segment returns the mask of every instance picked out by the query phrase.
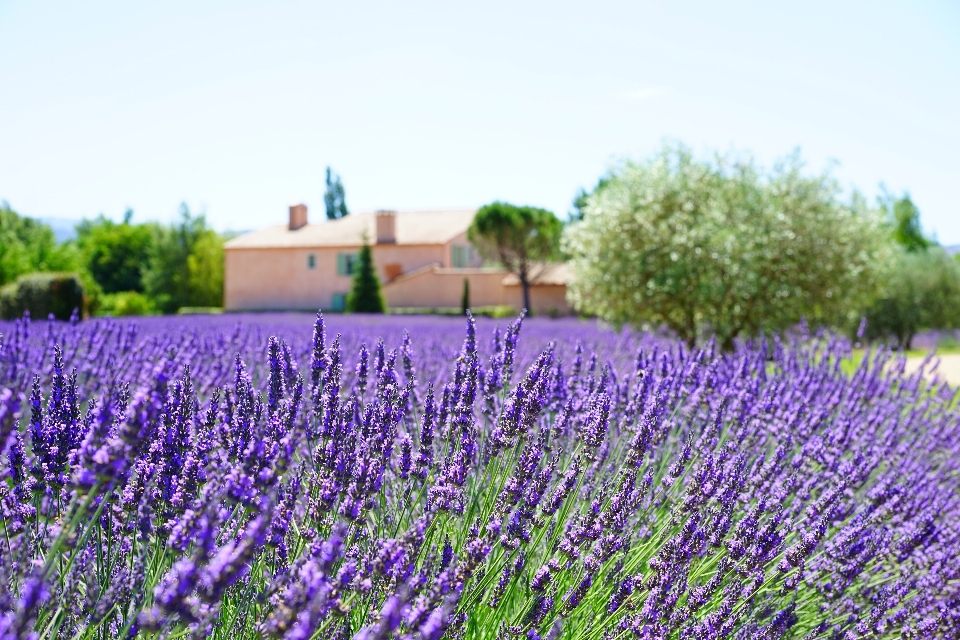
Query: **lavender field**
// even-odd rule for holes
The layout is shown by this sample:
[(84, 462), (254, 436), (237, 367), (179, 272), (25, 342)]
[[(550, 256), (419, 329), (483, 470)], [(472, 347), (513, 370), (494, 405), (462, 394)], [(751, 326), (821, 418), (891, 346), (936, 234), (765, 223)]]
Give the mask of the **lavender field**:
[(280, 314), (52, 322), (0, 322), (0, 638), (308, 638), (499, 639), (959, 637), (960, 633), (960, 411), (953, 391), (879, 350), (854, 361), (845, 339), (824, 335), (756, 342), (724, 354), (711, 345), (692, 351), (668, 338), (611, 329), (578, 320), (468, 321), (462, 318), (329, 316)]

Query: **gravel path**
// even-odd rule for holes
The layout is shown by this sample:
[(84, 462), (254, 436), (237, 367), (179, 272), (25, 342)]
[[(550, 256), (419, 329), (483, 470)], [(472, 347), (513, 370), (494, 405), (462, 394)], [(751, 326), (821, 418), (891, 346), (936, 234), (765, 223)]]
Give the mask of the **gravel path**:
[[(936, 373), (954, 387), (960, 387), (960, 354), (954, 353), (939, 356), (940, 362)], [(913, 372), (923, 362), (923, 357), (910, 357), (907, 362), (907, 372)]]

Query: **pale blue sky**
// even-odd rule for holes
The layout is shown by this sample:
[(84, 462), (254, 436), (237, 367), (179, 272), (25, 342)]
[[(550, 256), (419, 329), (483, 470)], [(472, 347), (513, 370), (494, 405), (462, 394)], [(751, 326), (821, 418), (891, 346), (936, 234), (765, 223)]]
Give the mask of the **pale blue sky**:
[(328, 163), (342, 175), (350, 209), (472, 207), (494, 199), (544, 206), (564, 215), (578, 187), (592, 185), (616, 158), (649, 156), (667, 138), (682, 140), (697, 150), (751, 150), (765, 165), (798, 146), (812, 170), (838, 160), (837, 177), (873, 197), (881, 180), (893, 191), (909, 190), (922, 212), (924, 226), (946, 244), (960, 244), (960, 3), (953, 0), (885, 2), (485, 2), (481, 3), (359, 2), (33, 2), (0, 0), (0, 197), (26, 215), (77, 218), (103, 212), (116, 218), (130, 205), (140, 219), (172, 219), (181, 200), (203, 210), (219, 229), (247, 229), (285, 221), (287, 204), (303, 200), (315, 221), (322, 216), (323, 172)]

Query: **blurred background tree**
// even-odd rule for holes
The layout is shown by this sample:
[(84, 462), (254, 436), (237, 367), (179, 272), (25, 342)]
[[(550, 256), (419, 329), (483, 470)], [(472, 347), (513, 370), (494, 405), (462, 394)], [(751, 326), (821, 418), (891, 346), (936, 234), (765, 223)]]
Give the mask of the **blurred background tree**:
[(806, 317), (810, 322), (845, 326), (878, 291), (892, 253), (879, 219), (856, 194), (844, 203), (839, 197), (841, 189), (829, 173), (805, 175), (798, 152), (787, 157), (765, 172), (749, 156), (718, 155), (711, 159), (696, 159), (688, 148), (678, 144), (665, 147), (649, 161), (623, 163), (609, 174), (609, 180), (584, 199), (582, 220), (568, 226), (563, 243), (575, 273), (569, 293), (579, 310), (613, 322), (668, 327), (691, 346), (701, 337), (714, 335), (725, 350), (732, 348), (736, 337), (784, 330)]
[(894, 346), (904, 349), (910, 349), (914, 337), (922, 330), (936, 330), (957, 328), (960, 324), (960, 263), (952, 259), (940, 246), (933, 246), (923, 250), (903, 251), (898, 252), (881, 296), (870, 305), (863, 314), (867, 321), (865, 335), (866, 340), (892, 341)]
[(71, 244), (57, 244), (52, 228), (40, 221), (18, 215), (6, 201), (0, 201), (0, 285), (12, 282), (22, 275), (34, 272), (76, 272), (82, 267), (82, 260), (75, 246)]
[(324, 199), (326, 214), (327, 218), (331, 220), (342, 218), (349, 214), (345, 201), (345, 193), (340, 176), (332, 172), (331, 166), (326, 167), (326, 174)]
[(583, 219), (585, 209), (587, 205), (590, 196), (600, 191), (610, 180), (610, 175), (604, 175), (598, 181), (592, 191), (588, 191), (584, 188), (580, 188), (574, 198), (572, 203), (572, 207), (569, 213), (569, 219), (572, 223)]
[(105, 293), (110, 294), (122, 292), (144, 292), (143, 275), (150, 259), (152, 247), (161, 228), (155, 224), (132, 224), (133, 210), (127, 208), (122, 223), (118, 224), (101, 214), (93, 220), (84, 220), (77, 225), (77, 244), (89, 271)]
[(223, 238), (208, 226), (203, 214), (193, 215), (185, 203), (181, 204), (179, 221), (168, 227), (161, 227), (151, 248), (147, 268), (143, 274), (143, 289), (162, 313), (174, 313), (181, 307), (222, 306), (223, 260)]
[(936, 243), (924, 235), (920, 220), (920, 212), (906, 192), (901, 198), (895, 199), (888, 197), (881, 197), (881, 207), (887, 212), (892, 229), (893, 240), (907, 251), (912, 252), (924, 251)]
[(897, 199), (885, 193), (880, 200), (880, 207), (886, 213), (888, 231), (896, 249), (887, 278), (879, 296), (868, 305), (863, 313), (867, 321), (865, 339), (889, 341), (898, 348), (911, 349), (913, 338), (922, 330), (942, 330), (960, 327), (960, 262), (954, 259), (932, 239), (924, 234), (920, 220), (920, 212), (906, 193)]
[(559, 242), (563, 224), (552, 212), (534, 207), (518, 206), (498, 201), (479, 208), (468, 231), (468, 238), (485, 259), (498, 262), (518, 277), (521, 283), (524, 307), (528, 313), (532, 313), (529, 294), (530, 283), (536, 279), (545, 263), (558, 258)]

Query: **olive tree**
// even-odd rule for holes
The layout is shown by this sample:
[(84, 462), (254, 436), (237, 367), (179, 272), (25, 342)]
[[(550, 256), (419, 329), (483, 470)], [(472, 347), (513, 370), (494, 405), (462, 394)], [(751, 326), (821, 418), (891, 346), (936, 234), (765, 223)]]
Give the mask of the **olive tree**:
[(891, 251), (879, 217), (856, 195), (842, 202), (838, 185), (828, 172), (807, 176), (796, 152), (765, 172), (751, 158), (726, 155), (698, 160), (686, 146), (667, 146), (648, 161), (623, 163), (612, 170), (605, 183), (585, 200), (583, 220), (569, 225), (564, 234), (564, 249), (570, 256), (574, 275), (569, 294), (580, 310), (614, 322), (668, 327), (691, 346), (702, 336), (713, 334), (725, 349), (731, 349), (737, 336), (782, 330), (805, 318), (814, 323), (847, 323), (875, 294)]
[(869, 340), (893, 339), (897, 346), (909, 350), (914, 336), (922, 329), (951, 329), (960, 325), (960, 263), (954, 260), (938, 245), (921, 250), (904, 250), (899, 251), (881, 294), (867, 309), (864, 315), (867, 321), (865, 337)]

